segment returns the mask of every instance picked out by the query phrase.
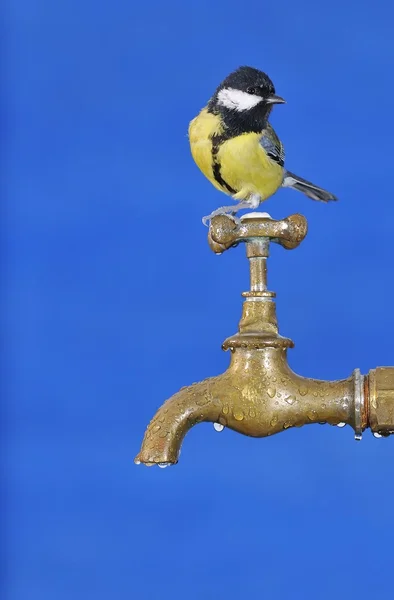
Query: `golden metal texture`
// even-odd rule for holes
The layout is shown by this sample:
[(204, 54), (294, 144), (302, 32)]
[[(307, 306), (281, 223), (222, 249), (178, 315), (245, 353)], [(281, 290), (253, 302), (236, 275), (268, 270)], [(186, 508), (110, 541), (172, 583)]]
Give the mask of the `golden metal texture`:
[(208, 236), (209, 245), (215, 253), (220, 253), (237, 243), (253, 238), (267, 238), (280, 244), (287, 249), (294, 249), (302, 242), (307, 233), (307, 221), (301, 214), (295, 214), (282, 220), (276, 221), (270, 218), (263, 217), (258, 213), (252, 213), (240, 222), (226, 215), (217, 216), (212, 219)]
[(369, 415), (369, 425), (372, 431), (377, 434), (383, 436), (387, 436), (394, 433), (394, 367), (379, 367), (370, 371), (368, 379), (369, 397), (368, 409)]
[(275, 294), (267, 290), (266, 261), (269, 254), (269, 242), (276, 242), (288, 249), (296, 248), (307, 234), (307, 221), (302, 215), (293, 215), (281, 221), (275, 221), (263, 214), (254, 213), (237, 222), (230, 216), (218, 216), (212, 219), (208, 237), (210, 247), (216, 253), (220, 253), (242, 241), (246, 243), (247, 256), (250, 264), (251, 290), (242, 294), (245, 298), (238, 332), (224, 341), (222, 348), (231, 352), (230, 367), (222, 374), (183, 388), (162, 405), (147, 428), (141, 449), (134, 462), (164, 466), (178, 461), (182, 441), (189, 429), (200, 422), (209, 421), (253, 437), (266, 437), (290, 428), (315, 423), (328, 423), (332, 425), (348, 424), (355, 429), (356, 439), (361, 439), (362, 432), (369, 424), (376, 434), (387, 435), (394, 429), (394, 368), (377, 368), (364, 378), (357, 369), (349, 378), (338, 381), (325, 381), (301, 377), (292, 371), (287, 362), (287, 349), (294, 346), (293, 341), (279, 335), (274, 298)]

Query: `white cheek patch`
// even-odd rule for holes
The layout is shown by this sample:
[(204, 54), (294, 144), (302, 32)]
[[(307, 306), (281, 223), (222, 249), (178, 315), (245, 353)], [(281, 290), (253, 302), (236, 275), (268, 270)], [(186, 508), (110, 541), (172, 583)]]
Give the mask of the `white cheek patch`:
[(226, 108), (235, 110), (240, 112), (248, 110), (254, 107), (258, 104), (263, 100), (261, 97), (254, 95), (248, 93), (237, 89), (231, 88), (225, 88), (220, 90), (218, 94), (218, 103)]

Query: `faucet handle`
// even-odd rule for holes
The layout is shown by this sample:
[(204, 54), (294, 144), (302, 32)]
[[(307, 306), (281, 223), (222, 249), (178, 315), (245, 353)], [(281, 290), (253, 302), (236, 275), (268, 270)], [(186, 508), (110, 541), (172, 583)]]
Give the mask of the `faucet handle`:
[(294, 214), (282, 220), (274, 220), (266, 213), (254, 212), (244, 215), (240, 220), (236, 220), (232, 217), (228, 215), (219, 215), (212, 218), (209, 229), (208, 240), (211, 249), (217, 254), (221, 253), (240, 242), (246, 242), (253, 239), (264, 238), (281, 245), (286, 249), (294, 249), (302, 242), (307, 233), (307, 220), (302, 214)]

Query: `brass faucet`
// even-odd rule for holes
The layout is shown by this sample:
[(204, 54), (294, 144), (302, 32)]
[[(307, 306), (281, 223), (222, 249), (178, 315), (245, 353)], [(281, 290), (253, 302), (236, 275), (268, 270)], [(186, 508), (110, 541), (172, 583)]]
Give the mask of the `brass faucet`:
[(245, 241), (250, 270), (250, 290), (242, 294), (245, 298), (238, 333), (226, 339), (222, 348), (231, 352), (230, 367), (222, 374), (183, 388), (162, 405), (147, 428), (140, 452), (135, 459), (135, 463), (150, 466), (157, 464), (162, 467), (177, 463), (183, 438), (191, 427), (203, 421), (213, 422), (217, 430), (227, 427), (246, 435), (256, 437), (266, 437), (290, 428), (315, 423), (326, 423), (339, 426), (349, 425), (355, 430), (355, 439), (360, 440), (365, 429), (370, 427), (375, 437), (387, 436), (394, 433), (394, 367), (382, 367), (372, 370), (364, 377), (357, 368), (348, 379), (336, 381), (325, 381), (301, 377), (291, 370), (287, 361), (287, 349), (294, 346), (292, 340), (281, 336), (278, 331), (275, 302), (275, 293), (267, 289), (267, 263), (270, 242), (278, 243), (287, 249), (295, 249), (307, 235), (307, 220), (298, 213), (279, 221), (272, 220), (266, 213), (250, 213), (239, 220), (223, 215), (214, 217), (211, 222), (208, 237), (210, 248), (218, 254)]

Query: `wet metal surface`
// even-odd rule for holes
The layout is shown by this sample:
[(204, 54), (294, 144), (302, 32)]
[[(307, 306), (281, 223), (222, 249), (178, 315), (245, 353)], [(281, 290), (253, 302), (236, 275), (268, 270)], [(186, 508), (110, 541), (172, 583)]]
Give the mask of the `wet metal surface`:
[(316, 423), (353, 427), (356, 439), (360, 439), (364, 429), (370, 425), (376, 436), (389, 435), (394, 429), (394, 368), (377, 368), (364, 378), (357, 368), (349, 378), (337, 381), (324, 381), (302, 377), (291, 370), (287, 361), (287, 349), (293, 347), (293, 341), (279, 334), (274, 300), (275, 294), (267, 290), (267, 262), (270, 242), (278, 243), (288, 249), (297, 248), (307, 233), (306, 219), (301, 215), (293, 215), (281, 221), (275, 221), (267, 216), (250, 215), (239, 223), (229, 216), (219, 216), (212, 219), (208, 239), (211, 249), (218, 254), (240, 242), (245, 242), (250, 266), (251, 290), (242, 294), (245, 298), (238, 332), (224, 341), (222, 349), (230, 352), (230, 366), (223, 374), (203, 380), (182, 389), (163, 404), (153, 418), (146, 431), (140, 451), (135, 460), (137, 464), (167, 466), (178, 461), (182, 441), (190, 428), (203, 421), (211, 421), (218, 432), (226, 427), (250, 437), (266, 437), (296, 427)]

